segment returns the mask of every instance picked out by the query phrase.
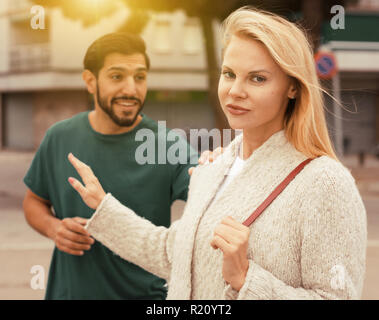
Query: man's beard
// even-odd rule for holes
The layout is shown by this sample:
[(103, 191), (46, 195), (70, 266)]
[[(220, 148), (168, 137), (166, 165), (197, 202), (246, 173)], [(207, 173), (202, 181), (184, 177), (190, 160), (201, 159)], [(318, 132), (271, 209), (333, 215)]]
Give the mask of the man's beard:
[[(99, 92), (99, 88), (97, 85), (97, 90), (96, 95), (98, 104), (103, 111), (111, 118), (113, 122), (119, 126), (125, 127), (129, 127), (133, 125), (136, 121), (138, 116), (143, 108), (144, 104), (144, 101), (142, 101), (138, 98), (133, 96), (122, 96), (116, 97), (111, 99), (109, 106), (107, 103), (106, 98), (102, 99)], [(137, 112), (133, 118), (128, 117), (128, 114), (130, 114), (133, 112), (121, 112), (126, 116), (121, 118), (116, 115), (114, 108), (114, 103), (118, 100), (133, 100), (137, 102), (139, 106)]]

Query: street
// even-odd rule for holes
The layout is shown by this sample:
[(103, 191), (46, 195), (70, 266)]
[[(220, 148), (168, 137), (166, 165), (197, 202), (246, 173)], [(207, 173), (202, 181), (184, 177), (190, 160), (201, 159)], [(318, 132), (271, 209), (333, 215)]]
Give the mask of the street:
[[(6, 151), (1, 151), (0, 156), (0, 261), (0, 300), (29, 299), (43, 299), (44, 295), (53, 243), (30, 228), (24, 218), (22, 208), (22, 201), (26, 188), (22, 180), (30, 164), (34, 154), (30, 152), (26, 153)], [(356, 180), (366, 207), (368, 220), (368, 240), (365, 284), (362, 299), (379, 299), (379, 185), (379, 161), (373, 158), (366, 159), (365, 168), (359, 168), (355, 157), (342, 162), (351, 169)], [(183, 202), (177, 202), (173, 205), (172, 214), (173, 220), (177, 219), (183, 208)], [(38, 272), (31, 273), (32, 266), (42, 266), (37, 268)], [(44, 282), (38, 281), (44, 278)]]

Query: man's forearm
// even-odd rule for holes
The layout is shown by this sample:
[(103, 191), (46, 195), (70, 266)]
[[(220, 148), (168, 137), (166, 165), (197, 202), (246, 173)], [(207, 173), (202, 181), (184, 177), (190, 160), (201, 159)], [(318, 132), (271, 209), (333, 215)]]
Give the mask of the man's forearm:
[(50, 205), (41, 202), (31, 197), (26, 197), (23, 204), (24, 211), (25, 217), (29, 225), (38, 232), (48, 238), (54, 240), (56, 232), (57, 227), (60, 221), (59, 219), (55, 217), (51, 209)]

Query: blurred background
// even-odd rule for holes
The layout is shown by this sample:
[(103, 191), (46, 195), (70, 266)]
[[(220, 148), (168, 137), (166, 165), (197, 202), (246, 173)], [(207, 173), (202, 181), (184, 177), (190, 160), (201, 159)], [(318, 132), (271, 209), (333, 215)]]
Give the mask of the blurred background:
[[(30, 283), (33, 276), (30, 269), (35, 265), (44, 266), (46, 281), (53, 243), (39, 235), (26, 224), (22, 210), (22, 200), (26, 189), (22, 180), (47, 129), (56, 122), (92, 108), (92, 102), (81, 78), (83, 58), (87, 48), (95, 39), (109, 32), (126, 30), (139, 33), (146, 42), (151, 64), (148, 80), (149, 91), (143, 112), (155, 120), (166, 121), (168, 128), (197, 129), (229, 128), (218, 104), (217, 89), (221, 52), (219, 27), (222, 20), (235, 9), (248, 4), (277, 13), (303, 26), (307, 31), (315, 52), (315, 61), (323, 87), (340, 102), (342, 106), (325, 94), (326, 114), (330, 133), (339, 156), (355, 178), (367, 209), (369, 240), (367, 250), (367, 268), (363, 299), (379, 299), (379, 187), (379, 0), (281, 0), (249, 1), (227, 0), (220, 1), (192, 0), (173, 1), (165, 0), (0, 0), (0, 299), (43, 299), (44, 289), (32, 289)], [(172, 220), (178, 219), (182, 211), (183, 202), (176, 202), (172, 209)]]

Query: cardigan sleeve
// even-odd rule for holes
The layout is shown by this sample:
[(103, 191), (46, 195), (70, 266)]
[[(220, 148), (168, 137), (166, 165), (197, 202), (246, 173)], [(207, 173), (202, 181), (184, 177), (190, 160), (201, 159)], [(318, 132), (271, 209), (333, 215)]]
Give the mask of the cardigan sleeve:
[(91, 218), (87, 223), (86, 228), (93, 237), (122, 258), (137, 265), (161, 278), (168, 280), (170, 275), (171, 268), (172, 250), (177, 226), (180, 220), (176, 221), (168, 228), (160, 226), (156, 226), (149, 221), (137, 215), (130, 209), (121, 204), (118, 200), (108, 193), (104, 198)]
[(297, 300), (316, 299), (359, 299), (362, 291), (364, 279), (366, 253), (367, 233), (366, 211), (353, 178), (346, 168), (332, 172), (323, 170), (313, 185), (309, 189), (308, 196), (303, 201), (300, 209), (302, 230), (302, 237), (300, 245), (300, 257), (299, 266), (301, 274), (301, 286), (296, 288), (288, 285), (257, 264), (253, 260), (249, 260), (249, 267), (244, 285), (238, 292), (227, 286), (224, 291), (224, 298), (229, 299), (293, 299)]

